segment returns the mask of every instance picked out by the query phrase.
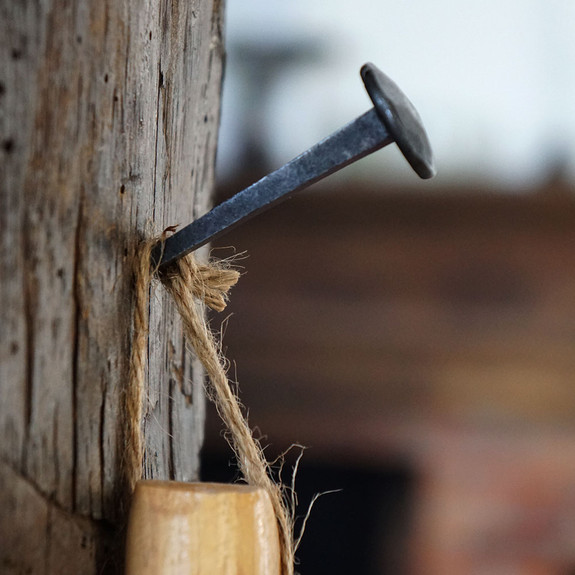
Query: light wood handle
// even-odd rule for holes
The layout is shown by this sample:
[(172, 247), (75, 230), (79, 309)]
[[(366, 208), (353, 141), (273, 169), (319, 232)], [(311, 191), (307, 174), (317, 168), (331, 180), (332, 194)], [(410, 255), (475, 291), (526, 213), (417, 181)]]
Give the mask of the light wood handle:
[(126, 556), (126, 575), (235, 575), (242, 573), (253, 575), (280, 575), (279, 540), (276, 520), (267, 492), (252, 486), (203, 483), (184, 483), (164, 481), (140, 481), (136, 487), (131, 508), (128, 530)]

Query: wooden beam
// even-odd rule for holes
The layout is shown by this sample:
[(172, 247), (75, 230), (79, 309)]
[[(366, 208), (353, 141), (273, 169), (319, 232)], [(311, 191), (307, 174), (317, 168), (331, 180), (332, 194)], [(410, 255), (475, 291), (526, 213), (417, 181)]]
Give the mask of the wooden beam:
[[(87, 0), (79, 3), (56, 0), (39, 3), (0, 0), (0, 371), (0, 477), (16, 476), (20, 479), (3, 483), (0, 541), (11, 541), (14, 545), (0, 545), (0, 572), (63, 574), (59, 557), (67, 557), (74, 573), (114, 572), (115, 558), (100, 533), (124, 522), (121, 500), (125, 418), (123, 403), (131, 342), (132, 262), (140, 240), (171, 225), (192, 221), (209, 207), (212, 191), (223, 52), (221, 32), (223, 2), (212, 0), (143, 3), (132, 0)], [(164, 479), (197, 480), (204, 409), (202, 386), (203, 372), (184, 345), (180, 321), (166, 294), (157, 289), (152, 300), (147, 391), (144, 427), (146, 448), (144, 476)], [(57, 521), (46, 519), (46, 529), (32, 536), (22, 509), (56, 510), (86, 536), (67, 537)]]

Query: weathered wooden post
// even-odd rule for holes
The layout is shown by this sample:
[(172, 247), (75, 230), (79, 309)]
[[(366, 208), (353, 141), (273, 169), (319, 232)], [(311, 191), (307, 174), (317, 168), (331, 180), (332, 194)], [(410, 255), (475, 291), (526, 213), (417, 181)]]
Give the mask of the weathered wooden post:
[[(222, 2), (215, 0), (136, 2), (132, 0), (88, 0), (79, 3), (54, 0), (43, 2), (0, 0), (0, 435), (0, 572), (5, 573), (85, 574), (121, 571), (119, 526), (124, 522), (122, 472), (125, 419), (121, 401), (127, 377), (132, 304), (131, 263), (138, 240), (169, 225), (189, 222), (206, 210), (212, 188), (222, 64)], [(146, 451), (144, 476), (148, 478), (197, 480), (199, 447), (202, 439), (204, 400), (199, 387), (191, 384), (195, 367), (184, 346), (179, 319), (161, 289), (152, 298), (148, 397), (145, 422)]]

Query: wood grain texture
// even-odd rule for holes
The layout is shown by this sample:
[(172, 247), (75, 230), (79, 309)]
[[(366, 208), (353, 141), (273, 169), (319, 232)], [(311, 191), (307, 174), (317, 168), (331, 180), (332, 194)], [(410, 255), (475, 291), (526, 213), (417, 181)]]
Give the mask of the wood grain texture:
[(196, 484), (158, 481), (141, 481), (136, 488), (129, 522), (126, 559), (126, 575), (232, 575), (239, 574), (262, 575), (280, 575), (279, 537), (276, 518), (267, 491), (252, 486), (203, 483)]
[[(12, 547), (1, 545), (1, 564), (9, 572), (25, 572), (32, 560), (27, 550), (45, 545), (52, 554), (52, 542), (57, 540), (84, 565), (74, 572), (91, 572), (103, 543), (94, 520), (114, 523), (122, 518), (120, 472), (124, 448), (122, 394), (127, 377), (132, 303), (131, 263), (139, 240), (170, 225), (187, 223), (207, 210), (212, 189), (222, 67), (222, 3), (205, 0), (143, 4), (129, 0), (70, 3), (62, 0), (15, 2), (0, 0), (0, 345), (0, 422), (2, 471), (15, 477), (5, 481), (8, 512), (0, 518), (0, 540), (9, 532), (20, 542)], [(145, 409), (146, 477), (187, 480), (198, 478), (198, 451), (203, 437), (204, 400), (199, 383), (203, 376), (184, 346), (180, 324), (166, 295), (159, 289), (152, 295), (148, 398)], [(83, 533), (88, 520), (86, 553), (74, 538), (17, 539), (19, 529), (26, 529), (11, 501), (49, 511), (53, 508), (74, 519), (87, 518), (78, 528)], [(34, 573), (63, 573), (49, 562)], [(46, 519), (48, 529), (58, 528)]]

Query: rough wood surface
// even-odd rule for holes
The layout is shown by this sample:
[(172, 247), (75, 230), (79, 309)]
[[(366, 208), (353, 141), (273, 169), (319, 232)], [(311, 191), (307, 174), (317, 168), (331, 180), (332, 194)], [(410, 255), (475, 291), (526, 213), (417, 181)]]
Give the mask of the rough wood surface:
[[(127, 378), (132, 300), (130, 265), (139, 239), (170, 225), (189, 222), (207, 209), (212, 186), (223, 50), (221, 42), (222, 6), (218, 0), (142, 3), (126, 0), (90, 0), (80, 3), (51, 0), (42, 3), (0, 0), (0, 407), (0, 473), (3, 505), (0, 517), (0, 570), (9, 573), (93, 573), (116, 568), (105, 548), (104, 526), (122, 522), (120, 471), (123, 453), (122, 391)], [(179, 321), (161, 289), (152, 294), (149, 383), (145, 423), (146, 444), (145, 477), (186, 480), (197, 479), (199, 448), (202, 440), (204, 402), (199, 381), (203, 375), (184, 348)], [(69, 572), (60, 567), (63, 554), (69, 559)]]

